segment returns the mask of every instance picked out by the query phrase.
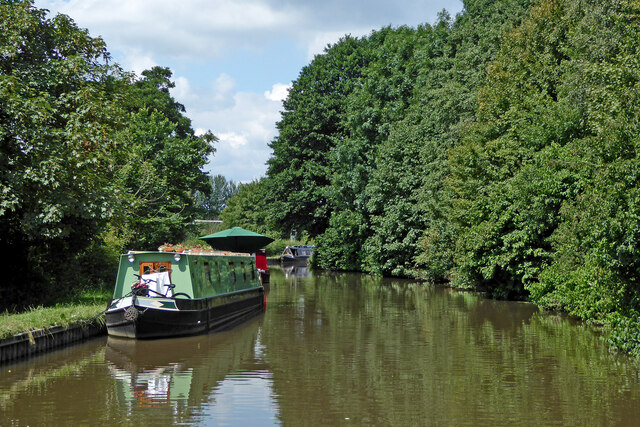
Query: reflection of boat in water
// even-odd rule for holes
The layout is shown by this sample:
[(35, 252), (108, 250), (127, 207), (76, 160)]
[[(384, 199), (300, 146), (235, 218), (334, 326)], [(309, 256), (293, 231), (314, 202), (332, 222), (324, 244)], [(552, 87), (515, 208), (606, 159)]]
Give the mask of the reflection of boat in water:
[(294, 246), (287, 246), (284, 250), (281, 256), (281, 260), (284, 262), (295, 262), (306, 263), (313, 254), (316, 246), (302, 245), (296, 245)]
[(282, 266), (282, 270), (284, 273), (286, 278), (295, 277), (311, 277), (311, 272), (309, 267), (305, 264), (303, 265), (286, 265)]
[(204, 407), (211, 405), (213, 395), (218, 387), (230, 376), (237, 372), (242, 372), (245, 377), (250, 377), (252, 372), (258, 378), (268, 377), (266, 367), (261, 360), (260, 328), (261, 322), (256, 319), (230, 331), (212, 334), (164, 340), (132, 340), (110, 337), (107, 342), (105, 357), (110, 372), (115, 381), (117, 399), (134, 418), (143, 418), (148, 412), (143, 408), (168, 408), (166, 414), (174, 417), (174, 424), (187, 422)]
[(177, 402), (188, 398), (188, 392), (190, 388), (191, 374), (189, 371), (181, 372), (179, 365), (160, 368), (155, 370), (145, 371), (132, 375), (111, 365), (109, 368), (116, 378), (124, 383), (123, 393), (129, 393), (129, 401), (135, 402), (137, 407), (164, 406), (171, 406), (171, 399)]
[(197, 334), (229, 327), (247, 319), (263, 311), (265, 300), (254, 257), (248, 254), (224, 252), (177, 253), (173, 252), (132, 252), (121, 256), (113, 299), (106, 313), (108, 335), (133, 338), (154, 338)]

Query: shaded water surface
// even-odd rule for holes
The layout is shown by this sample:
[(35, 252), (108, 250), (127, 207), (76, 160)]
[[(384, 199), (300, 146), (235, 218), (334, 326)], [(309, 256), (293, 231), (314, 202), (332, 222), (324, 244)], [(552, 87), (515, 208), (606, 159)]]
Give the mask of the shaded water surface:
[(308, 269), (274, 269), (266, 313), (228, 332), (169, 340), (135, 341), (102, 338), (24, 362), (0, 367), (0, 426), (73, 424), (92, 425), (398, 425), (637, 425), (640, 421), (640, 371), (636, 362), (609, 353), (596, 331), (562, 317), (541, 313), (533, 305), (485, 300), (475, 295), (406, 281), (380, 279), (354, 274), (311, 273)]

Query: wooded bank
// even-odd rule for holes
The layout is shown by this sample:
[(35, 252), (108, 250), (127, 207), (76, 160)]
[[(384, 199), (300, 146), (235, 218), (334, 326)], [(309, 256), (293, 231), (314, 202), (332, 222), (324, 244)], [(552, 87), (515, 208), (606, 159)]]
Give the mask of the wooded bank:
[(317, 244), (317, 264), (324, 268), (365, 271), (386, 275), (425, 277), (433, 281), (448, 281), (454, 286), (485, 291), (495, 298), (524, 299), (611, 327), (611, 344), (640, 355), (640, 287), (640, 160), (640, 95), (640, 3), (636, 0), (607, 1), (583, 0), (467, 0), (463, 12), (454, 18), (443, 13), (434, 25), (380, 29), (363, 38), (345, 37), (303, 68), (286, 98), (266, 178), (242, 188), (223, 213), (224, 222), (284, 236), (293, 230)]

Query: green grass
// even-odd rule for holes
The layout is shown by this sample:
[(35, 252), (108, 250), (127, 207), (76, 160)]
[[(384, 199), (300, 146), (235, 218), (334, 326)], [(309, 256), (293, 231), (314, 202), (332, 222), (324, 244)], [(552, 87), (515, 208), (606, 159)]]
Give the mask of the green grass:
[(101, 313), (106, 309), (106, 304), (94, 304), (90, 305), (71, 305), (51, 307), (46, 308), (42, 307), (38, 307), (32, 308), (25, 312), (15, 314), (7, 313), (0, 314), (0, 339), (2, 339), (31, 330), (46, 329), (56, 326), (67, 326), (96, 318), (100, 321), (104, 321), (104, 314)]
[(107, 303), (111, 297), (111, 290), (101, 289), (91, 289), (76, 292), (51, 307), (32, 307), (25, 311), (18, 313), (11, 313), (7, 312), (0, 314), (0, 339), (2, 339), (31, 330), (46, 329), (56, 326), (66, 326), (96, 319), (100, 322), (104, 322), (104, 312)]

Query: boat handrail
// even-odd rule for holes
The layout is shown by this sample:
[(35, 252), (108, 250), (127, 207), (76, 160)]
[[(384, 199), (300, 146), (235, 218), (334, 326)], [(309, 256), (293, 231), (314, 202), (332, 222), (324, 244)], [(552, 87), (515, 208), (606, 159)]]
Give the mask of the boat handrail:
[(157, 253), (171, 254), (178, 253), (186, 255), (194, 255), (233, 256), (237, 256), (250, 257), (253, 255), (250, 253), (213, 250), (207, 251), (206, 250), (200, 251), (195, 251), (187, 250), (183, 252), (179, 252), (171, 251), (173, 252), (150, 251), (138, 251), (130, 250), (125, 254), (159, 254)]

